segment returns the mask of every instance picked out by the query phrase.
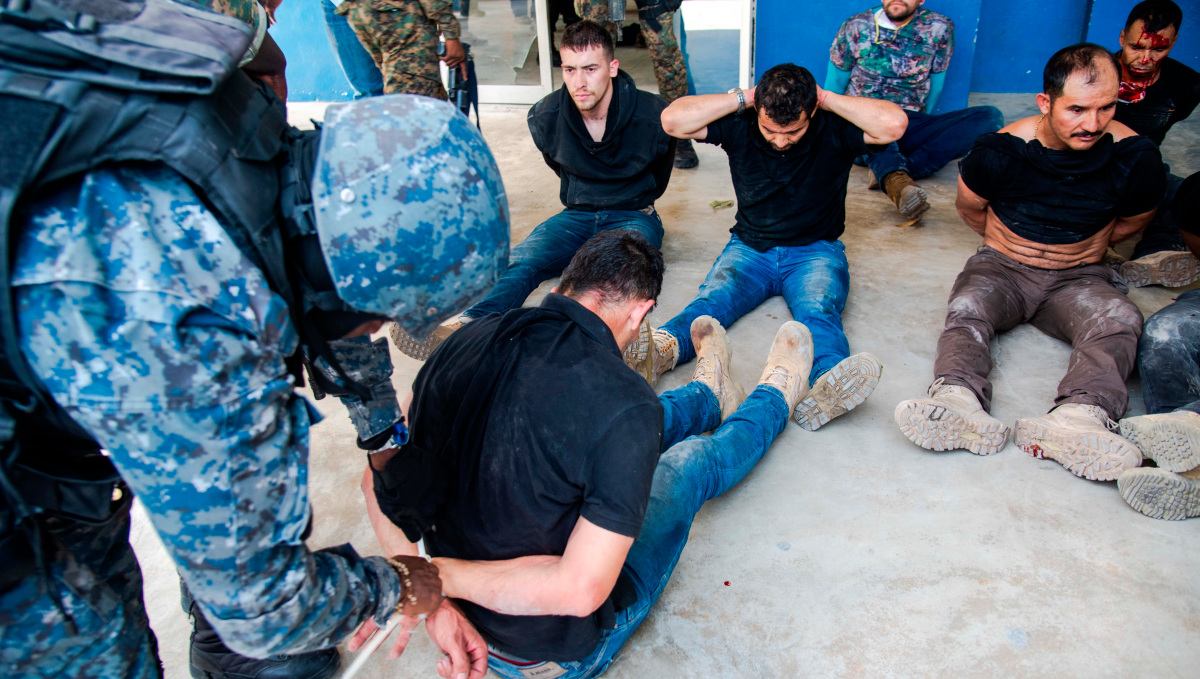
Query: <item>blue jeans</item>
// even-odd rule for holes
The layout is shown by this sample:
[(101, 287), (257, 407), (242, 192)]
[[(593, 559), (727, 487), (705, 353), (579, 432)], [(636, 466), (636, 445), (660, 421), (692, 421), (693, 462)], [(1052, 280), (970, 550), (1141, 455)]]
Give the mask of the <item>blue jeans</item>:
[(642, 235), (653, 247), (660, 248), (664, 232), (659, 215), (652, 208), (649, 213), (638, 210), (604, 210), (594, 212), (568, 208), (534, 228), (526, 239), (511, 249), (507, 269), (485, 299), (463, 313), (469, 317), (478, 318), (489, 313), (502, 312), (521, 306), (530, 293), (541, 283), (562, 273), (580, 247), (589, 239), (600, 232), (613, 229), (629, 229)]
[(726, 328), (775, 294), (783, 296), (795, 320), (807, 326), (813, 337), (815, 354), (810, 383), (849, 355), (848, 341), (843, 330), (841, 317), (848, 295), (849, 273), (844, 244), (839, 241), (818, 241), (805, 246), (777, 247), (760, 253), (734, 234), (711, 269), (693, 301), (681, 312), (661, 327), (678, 339), (679, 352), (678, 364), (686, 363), (696, 356), (689, 331), (692, 321), (703, 314), (714, 317)]
[(1176, 302), (1167, 306), (1147, 319), (1138, 345), (1138, 363), (1147, 413), (1156, 414), (1179, 410), (1188, 410), (1200, 414), (1200, 290), (1192, 290), (1179, 295)]
[(1170, 207), (1184, 179), (1170, 172), (1170, 167), (1163, 164), (1167, 171), (1167, 179), (1165, 196), (1151, 222), (1144, 230), (1131, 255), (1131, 259), (1138, 259), (1161, 251), (1187, 251), (1188, 249), (1181, 234), (1180, 227), (1173, 218)]
[(893, 171), (904, 170), (914, 179), (928, 176), (941, 169), (951, 160), (967, 154), (979, 135), (996, 131), (1003, 127), (1003, 116), (996, 107), (980, 106), (935, 115), (917, 112), (906, 111), (909, 120), (907, 129), (901, 139), (886, 146), (883, 150), (867, 155), (866, 163), (879, 181)]
[(346, 17), (335, 14), (333, 3), (329, 0), (321, 0), (329, 42), (346, 77), (354, 91), (356, 99), (383, 94), (383, 81), (382, 76), (373, 59), (363, 46), (349, 25)]
[[(708, 386), (691, 383), (661, 396), (666, 420), (676, 422), (675, 435), (690, 429), (691, 435), (665, 449), (656, 468), (647, 511), (639, 537), (629, 551), (623, 569), (636, 594), (635, 602), (615, 613), (616, 627), (602, 632), (602, 640), (593, 652), (581, 661), (556, 663), (567, 671), (560, 679), (578, 679), (597, 676), (604, 672), (662, 594), (684, 548), (695, 516), (704, 503), (736, 485), (760, 460), (787, 423), (791, 411), (781, 393), (773, 387), (760, 386), (708, 437), (696, 435), (720, 420), (720, 409)], [(518, 666), (490, 654), (488, 667), (502, 677), (524, 679), (521, 671), (540, 668), (527, 665)], [(554, 670), (553, 663), (543, 663), (544, 670)], [(664, 448), (669, 436), (664, 430)]]

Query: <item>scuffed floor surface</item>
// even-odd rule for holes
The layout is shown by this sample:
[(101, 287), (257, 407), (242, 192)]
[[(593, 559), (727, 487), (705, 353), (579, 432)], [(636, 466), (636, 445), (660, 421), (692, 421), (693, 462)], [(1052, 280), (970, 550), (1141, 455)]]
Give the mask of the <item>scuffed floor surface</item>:
[[(883, 194), (866, 190), (866, 170), (856, 167), (850, 178), (846, 245), (853, 275), (844, 319), (853, 352), (872, 351), (885, 365), (879, 388), (863, 406), (813, 433), (790, 424), (760, 465), (741, 485), (704, 507), (665, 595), (606, 675), (615, 679), (652, 677), (1001, 676), (1195, 676), (1200, 660), (1200, 520), (1173, 522), (1149, 519), (1125, 506), (1114, 483), (1088, 482), (1008, 444), (997, 456), (927, 452), (905, 440), (891, 419), (897, 402), (925, 393), (951, 283), (980, 241), (954, 214), (956, 163), (923, 183), (933, 206), (919, 228), (898, 229), (899, 215)], [(698, 143), (699, 169), (677, 172), (658, 206), (665, 225), (666, 283), (652, 321), (661, 324), (689, 301), (728, 237), (734, 210), (709, 208), (710, 201), (734, 198), (724, 154), (716, 147)], [(348, 418), (334, 400), (317, 403), (329, 418), (315, 429), (309, 477), (315, 524), (311, 547), (350, 542), (363, 554), (379, 553), (357, 487), (364, 462)], [(514, 219), (513, 242), (523, 239), (534, 225), (561, 209), (557, 181), (529, 140), (523, 107), (484, 106), (483, 129), (501, 166)], [(1023, 325), (994, 343), (995, 416), (1007, 423), (1048, 410), (1067, 363), (1069, 347)], [(175, 569), (146, 521), (139, 515), (133, 538), (147, 576), (146, 600), (170, 679), (187, 677), (188, 622), (179, 609)], [(791, 315), (776, 297), (730, 327), (736, 377), (749, 389), (756, 382), (775, 331)], [(403, 658), (392, 663), (381, 650), (360, 677), (435, 677), (438, 651), (420, 631)], [(1198, 121), (1172, 131), (1167, 159), (1181, 176), (1200, 169)], [(1033, 95), (989, 95), (972, 101), (1000, 105), (1010, 120), (1032, 112)], [(1179, 290), (1135, 289), (1130, 296), (1147, 315), (1166, 305)], [(397, 353), (395, 384), (406, 391), (420, 365)], [(662, 379), (663, 391), (685, 383), (695, 365), (687, 364)], [(293, 105), (294, 123), (321, 116), (320, 106)], [(1136, 375), (1131, 386), (1130, 414), (1144, 413)], [(553, 280), (540, 287), (532, 304), (551, 288)]]

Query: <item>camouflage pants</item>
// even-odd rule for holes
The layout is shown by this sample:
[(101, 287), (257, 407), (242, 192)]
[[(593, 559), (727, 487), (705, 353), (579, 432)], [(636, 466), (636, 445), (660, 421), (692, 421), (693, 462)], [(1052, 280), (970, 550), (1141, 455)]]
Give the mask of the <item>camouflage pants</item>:
[(436, 24), (426, 18), (418, 0), (346, 0), (337, 8), (336, 13), (346, 15), (349, 24), (383, 75), (384, 92), (388, 94), (417, 94), (447, 100), (447, 95), (441, 80), (437, 50), (439, 33)]
[[(6, 677), (133, 678), (162, 677), (162, 669), (158, 659), (156, 639), (149, 626), (143, 600), (141, 572), (129, 542), (131, 496), (126, 492), (126, 501), (106, 524), (96, 525), (57, 518), (42, 519), (46, 535), (55, 538), (61, 548), (48, 559), (45, 579), (34, 573), (0, 596), (0, 664)], [(54, 550), (54, 539), (42, 542), (47, 550)]]
[[(687, 73), (681, 50), (673, 27), (674, 12), (669, 12), (657, 17), (661, 29), (655, 32), (645, 21), (641, 22), (642, 34), (647, 44), (654, 69), (660, 95), (668, 103), (687, 95)], [(609, 20), (610, 12), (609, 0), (576, 0), (576, 9), (580, 17), (605, 25), (615, 37), (616, 26)]]

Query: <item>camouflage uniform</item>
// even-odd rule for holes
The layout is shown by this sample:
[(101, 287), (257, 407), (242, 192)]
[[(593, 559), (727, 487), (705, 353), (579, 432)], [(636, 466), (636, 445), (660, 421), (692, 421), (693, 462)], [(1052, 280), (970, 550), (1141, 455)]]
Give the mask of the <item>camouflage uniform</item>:
[[(655, 19), (642, 16), (641, 20), (642, 34), (646, 41), (654, 68), (656, 78), (661, 96), (668, 103), (687, 95), (688, 88), (686, 65), (673, 26), (673, 18), (676, 12), (664, 12)], [(591, 20), (606, 26), (615, 37), (616, 25), (610, 21), (611, 12), (608, 0), (576, 0), (577, 13), (583, 18)], [(637, 0), (639, 8), (646, 4), (641, 0)]]
[(868, 10), (855, 15), (845, 21), (839, 30), (830, 49), (830, 59), (839, 70), (852, 72), (846, 94), (890, 101), (909, 111), (924, 112), (932, 74), (945, 72), (949, 67), (954, 47), (954, 25), (948, 17), (921, 7), (910, 22), (896, 31), (877, 25), (876, 10)]
[(384, 93), (418, 94), (445, 100), (447, 95), (441, 80), (437, 50), (439, 33), (448, 40), (460, 38), (459, 24), (453, 14), (451, 0), (345, 0), (335, 10), (336, 14), (346, 15), (350, 25), (365, 48), (371, 55), (384, 78)]
[[(299, 343), (285, 305), (179, 174), (158, 165), (109, 167), (93, 170), (34, 204), (17, 226), (13, 278), (23, 350), (53, 397), (107, 450), (126, 483), (141, 500), (197, 602), (231, 649), (255, 657), (335, 646), (371, 614), (386, 618), (399, 598), (399, 579), (380, 557), (361, 558), (347, 545), (311, 553), (301, 539), (310, 518), (307, 490), (308, 428), (320, 418), (307, 401), (296, 395), (283, 361)], [(32, 577), (0, 600), (0, 611), (8, 611), (0, 637), (0, 662), (15, 676), (156, 676), (155, 644), (141, 602), (140, 581), (127, 540), (128, 508), (104, 527), (80, 529), (50, 566), (50, 591)], [(368, 403), (345, 399), (362, 437), (396, 421), (398, 413), (386, 345), (363, 338), (332, 343), (344, 368), (374, 388)]]

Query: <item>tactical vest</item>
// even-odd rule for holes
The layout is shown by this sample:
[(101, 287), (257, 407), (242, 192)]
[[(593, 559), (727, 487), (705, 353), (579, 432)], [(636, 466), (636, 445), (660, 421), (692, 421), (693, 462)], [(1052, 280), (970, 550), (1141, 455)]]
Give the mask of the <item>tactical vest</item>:
[[(246, 23), (164, 0), (85, 4), (104, 16), (65, 11), (73, 0), (9, 0), (0, 13), (0, 145), (6, 160), (0, 164), (0, 456), (0, 592), (35, 570), (40, 559), (35, 514), (47, 512), (85, 521), (103, 521), (110, 513), (119, 477), (96, 443), (51, 398), (21, 355), (11, 283), (12, 217), (24, 201), (52, 183), (109, 163), (142, 161), (163, 163), (187, 179), (244, 253), (264, 272), (273, 291), (285, 299), (304, 339), (306, 305), (324, 302), (330, 293), (316, 293), (285, 266), (284, 220), (292, 223), (292, 231), (314, 238), (305, 171), (288, 163), (290, 148), (312, 156), (318, 133), (300, 133), (287, 126), (284, 104), (236, 68), (253, 35)], [(280, 194), (286, 194), (294, 207), (280, 218)], [(318, 341), (317, 354), (328, 356), (328, 346)]]

